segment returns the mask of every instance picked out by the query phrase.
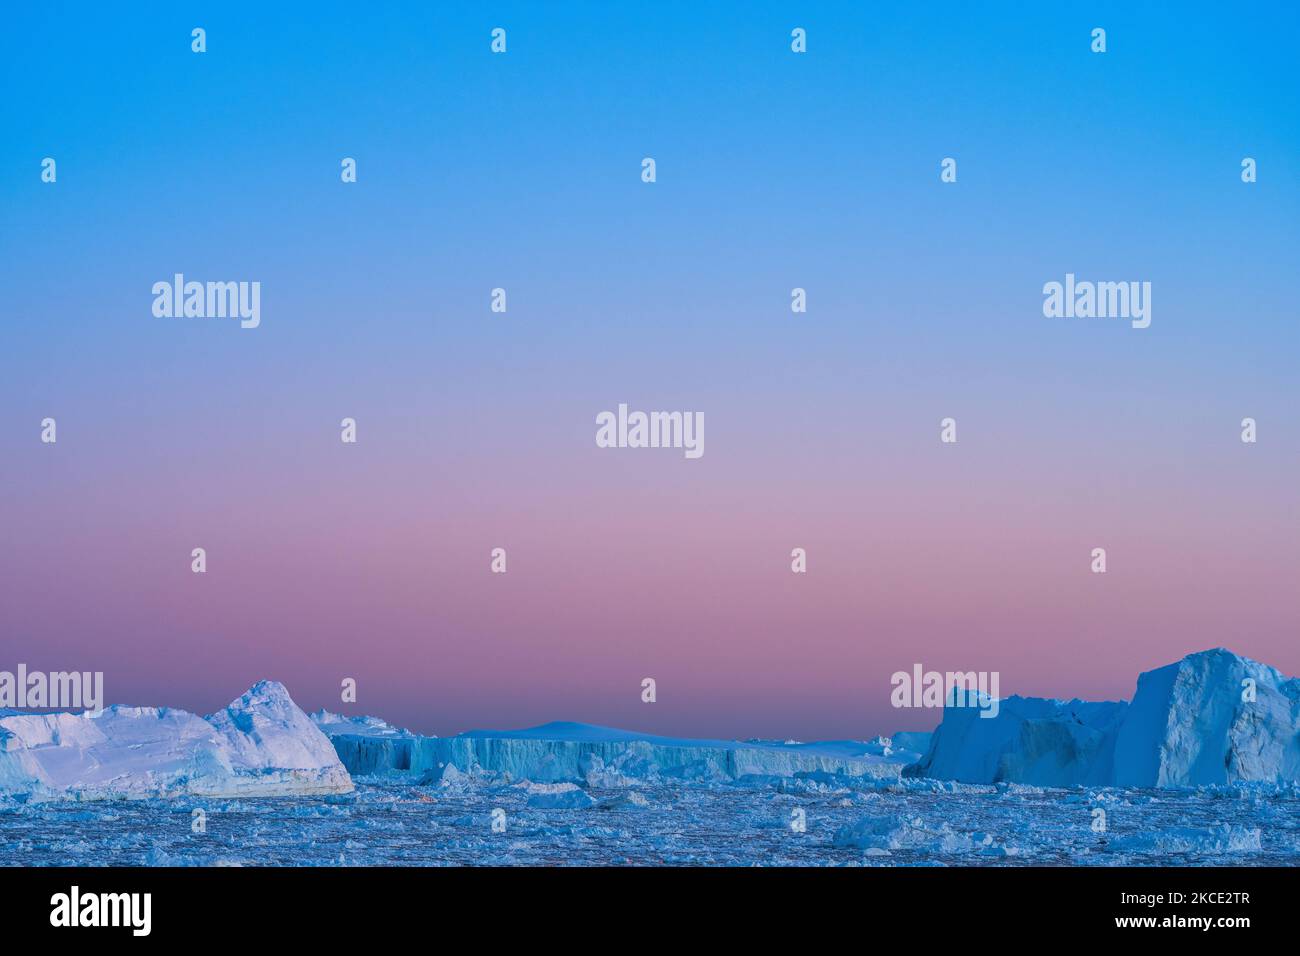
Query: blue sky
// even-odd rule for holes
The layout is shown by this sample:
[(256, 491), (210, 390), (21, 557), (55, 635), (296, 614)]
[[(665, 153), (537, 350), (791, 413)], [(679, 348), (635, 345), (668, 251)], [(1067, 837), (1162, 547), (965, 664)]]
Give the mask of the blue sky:
[[(265, 4), (21, 5), (6, 10), (0, 42), (0, 356), (0, 478), (25, 505), (0, 553), (10, 573), (6, 660), (39, 647), (80, 648), (87, 622), (107, 619), (129, 639), (143, 676), (117, 678), (141, 702), (158, 698), (149, 668), (184, 623), (149, 606), (177, 599), (151, 575), (152, 554), (246, 522), (228, 548), (279, 556), (295, 539), (255, 530), (312, 501), (303, 523), (324, 528), (352, 494), (369, 499), (375, 530), (339, 533), (377, 566), (408, 561), (384, 509), (407, 516), (449, 552), (515, 532), (543, 547), (604, 493), (665, 510), (662, 524), (694, 542), (697, 529), (871, 542), (882, 531), (861, 513), (936, 488), (947, 509), (986, 521), (968, 533), (1017, 547), (1012, 521), (1036, 510), (1061, 539), (1123, 533), (1148, 542), (1177, 527), (1191, 550), (1217, 548), (1251, 586), (1262, 554), (1275, 574), (1296, 566), (1298, 448), (1296, 292), (1300, 191), (1296, 5), (1157, 4), (464, 4), (322, 5), (300, 12)], [(588, 459), (593, 414), (619, 404), (708, 410), (710, 455), (698, 471), (603, 471)], [(566, 717), (629, 723), (600, 695), (575, 713), (539, 690), (530, 711), (476, 670), (460, 711), (432, 714), (398, 677), (396, 637), (370, 679), (391, 681), (396, 716), (496, 725)], [(179, 681), (177, 704), (216, 704), (264, 676), (322, 695), (349, 664), (342, 630), (311, 667), (250, 638), (241, 658)], [(261, 280), (264, 323), (257, 331), (152, 318), (150, 286), (181, 271), (193, 278)], [(1130, 659), (1082, 667), (1063, 644), (1025, 668), (1039, 692), (1121, 694), (1136, 670), (1203, 647), (1215, 634), (1180, 635), (1167, 621)], [(1041, 286), (1065, 276), (1153, 282), (1152, 328), (1043, 319)], [(882, 702), (828, 694), (812, 672), (802, 693), (764, 704), (771, 733), (847, 733)], [(94, 581), (58, 577), (71, 560), (122, 532), (118, 522), (140, 529), (137, 561)], [(939, 417), (959, 413), (975, 469), (948, 486), (928, 456)], [(735, 699), (723, 690), (644, 729), (726, 734)], [(1295, 615), (1261, 590), (1261, 617), (1235, 647), (1275, 662)], [(289, 632), (310, 598), (314, 570), (301, 567), (253, 602)], [(576, 616), (552, 646), (555, 667), (587, 667), (609, 620)], [(980, 653), (1010, 657), (1019, 608), (1011, 597), (999, 608), (968, 606), (990, 636)], [(671, 567), (676, 544), (610, 522), (627, 562)], [(521, 618), (459, 607), (437, 642), (473, 626), (488, 647)], [(1106, 612), (1116, 649), (1156, 614), (1129, 593)], [(1266, 422), (1252, 473), (1228, 457), (1243, 413)], [(363, 464), (334, 459), (336, 421), (346, 413), (364, 422)], [(861, 610), (830, 590), (806, 626), (835, 634)], [(845, 634), (856, 667), (910, 666), (873, 638)], [(32, 443), (34, 421), (59, 415), (62, 460)], [(557, 585), (530, 610), (568, 614), (585, 596)], [(215, 636), (248, 625), (215, 603), (198, 631)], [(897, 628), (923, 635), (949, 626), (892, 609)], [(62, 611), (42, 617), (24, 589), (39, 580)], [(509, 320), (491, 321), (487, 292), (508, 289)], [(808, 289), (809, 315), (791, 319), (792, 287)], [(489, 53), (490, 29), (507, 29), (508, 54)], [(958, 183), (939, 183), (939, 161), (957, 158)], [(339, 183), (343, 156), (358, 160), (358, 183)], [(39, 181), (44, 156), (57, 158), (58, 184)], [(1242, 157), (1258, 160), (1259, 182), (1240, 182)], [(808, 54), (788, 48), (794, 26), (808, 30)], [(1049, 663), (1080, 683), (1046, 687)], [(207, 53), (190, 52), (192, 27), (207, 29)], [(640, 182), (642, 157), (656, 158), (658, 182)], [(1095, 26), (1107, 29), (1107, 53), (1089, 52)], [(722, 617), (717, 633), (739, 635), (749, 623)], [(66, 523), (51, 535), (31, 516), (45, 513)], [(415, 627), (408, 608), (382, 626)], [(128, 615), (111, 596), (141, 595)], [(686, 649), (662, 667), (690, 668)]]

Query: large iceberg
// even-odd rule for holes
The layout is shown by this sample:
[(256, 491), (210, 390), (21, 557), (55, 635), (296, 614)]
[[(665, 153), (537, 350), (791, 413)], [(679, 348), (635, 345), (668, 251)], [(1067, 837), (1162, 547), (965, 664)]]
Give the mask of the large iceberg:
[(352, 781), (328, 739), (294, 703), (282, 684), (262, 680), (223, 710), (204, 718), (173, 708), (113, 706), (97, 713), (9, 714), (0, 718), (0, 794), (35, 799), (128, 799), (188, 795), (211, 797), (255, 797), (350, 792)]
[(996, 718), (982, 718), (978, 708), (949, 705), (924, 757), (906, 774), (975, 783), (1011, 782), (1045, 786), (1189, 787), (1246, 782), (1280, 783), (1300, 780), (1300, 680), (1286, 677), (1274, 669), (1221, 648), (1192, 654), (1178, 662), (1140, 675), (1133, 703), (1068, 701), (1013, 697), (1003, 700)]
[(1123, 786), (1194, 786), (1254, 781), (1277, 783), (1300, 780), (1300, 679), (1287, 677), (1271, 667), (1220, 649), (1191, 655), (1179, 662), (1140, 675), (1136, 694), (1115, 742), (1114, 783)]
[(431, 777), (448, 765), (463, 773), (509, 774), (512, 778), (543, 782), (575, 782), (606, 786), (644, 779), (693, 779), (734, 780), (749, 776), (792, 776), (803, 773), (829, 773), (897, 781), (903, 767), (917, 759), (918, 753), (892, 750), (887, 739), (807, 743), (754, 740), (736, 741), (671, 738), (571, 722), (555, 722), (524, 730), (510, 731), (479, 730), (442, 738), (379, 731), (374, 718), (350, 718), (350, 723), (322, 714), (317, 721), (327, 732), (342, 760), (352, 774), (415, 772)]
[(1123, 702), (1064, 701), (1014, 696), (1001, 700), (996, 718), (980, 717), (986, 711), (969, 705), (948, 707), (924, 757), (907, 773), (971, 783), (1015, 782), (1051, 786), (1098, 785), (1108, 783), (1116, 729), (1129, 706)]

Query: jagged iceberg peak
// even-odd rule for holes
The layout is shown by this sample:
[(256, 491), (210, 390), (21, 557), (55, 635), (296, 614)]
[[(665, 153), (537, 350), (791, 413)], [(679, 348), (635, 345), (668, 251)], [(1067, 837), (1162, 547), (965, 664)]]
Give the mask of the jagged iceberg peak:
[(1150, 787), (1189, 787), (1250, 782), (1281, 783), (1300, 780), (1300, 680), (1287, 677), (1274, 668), (1220, 647), (1187, 655), (1183, 660), (1140, 674), (1133, 702), (1096, 703), (1012, 697), (1005, 700), (996, 719), (981, 719), (972, 708), (947, 708), (925, 756), (908, 773), (974, 783), (1015, 782), (1048, 786), (1103, 785)]
[(281, 712), (296, 711), (300, 712), (285, 686), (279, 681), (264, 679), (256, 682), (243, 694), (234, 700), (226, 709), (230, 711), (247, 711), (256, 709), (260, 710)]
[(232, 755), (245, 766), (258, 769), (305, 769), (325, 767), (338, 762), (333, 746), (312, 720), (295, 704), (283, 684), (270, 680), (261, 680), (223, 710), (209, 716), (206, 721), (218, 731)]
[(85, 713), (24, 714), (0, 717), (0, 794), (21, 794), (36, 798), (108, 799), (176, 796), (185, 794), (208, 796), (264, 796), (348, 792), (352, 783), (328, 739), (294, 703), (282, 683), (260, 681), (224, 709), (205, 719), (175, 708), (113, 706), (97, 714)]

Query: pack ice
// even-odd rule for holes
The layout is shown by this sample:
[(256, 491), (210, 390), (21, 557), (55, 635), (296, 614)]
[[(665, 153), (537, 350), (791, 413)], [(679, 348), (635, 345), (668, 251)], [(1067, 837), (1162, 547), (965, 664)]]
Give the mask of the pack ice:
[(978, 708), (948, 706), (924, 756), (907, 774), (976, 783), (1012, 782), (1046, 786), (1190, 787), (1247, 782), (1283, 783), (1300, 779), (1300, 679), (1288, 678), (1271, 667), (1219, 648), (1189, 655), (1181, 661), (1139, 675), (1133, 702), (1093, 702), (1014, 697), (1003, 700), (996, 718), (980, 718)]
[(282, 684), (262, 680), (224, 709), (205, 718), (172, 708), (114, 706), (97, 713), (8, 714), (0, 717), (0, 794), (39, 799), (129, 799), (190, 795), (221, 797), (254, 797), (351, 792), (353, 783), (328, 739), (294, 703)]
[[(735, 780), (747, 777), (788, 777), (808, 772), (898, 780), (903, 768), (920, 757), (920, 751), (894, 750), (888, 737), (864, 741), (829, 741), (809, 743), (755, 740), (733, 741), (665, 737), (572, 722), (555, 722), (524, 730), (508, 731), (479, 730), (444, 738), (421, 736), (394, 729), (373, 717), (343, 718), (323, 712), (313, 716), (329, 736), (348, 770), (355, 774), (414, 772), (433, 778), (450, 767), (459, 773), (507, 774), (516, 779), (554, 783), (584, 783), (590, 786), (620, 786), (632, 780)], [(908, 744), (928, 743), (928, 735), (908, 735)]]

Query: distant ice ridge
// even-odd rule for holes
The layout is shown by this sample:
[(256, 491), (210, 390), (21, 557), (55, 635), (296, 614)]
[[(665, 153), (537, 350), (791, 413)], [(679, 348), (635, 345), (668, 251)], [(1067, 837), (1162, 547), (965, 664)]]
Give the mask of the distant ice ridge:
[(1003, 701), (997, 718), (979, 718), (977, 708), (948, 707), (924, 757), (906, 773), (972, 783), (1012, 782), (1046, 786), (1194, 787), (1252, 782), (1279, 784), (1300, 780), (1300, 680), (1286, 677), (1273, 668), (1220, 648), (1192, 654), (1178, 662), (1140, 675), (1133, 703), (1063, 701), (1015, 697)]
[(131, 799), (192, 795), (210, 797), (258, 797), (351, 792), (353, 783), (328, 739), (294, 703), (282, 684), (262, 680), (224, 709), (205, 719), (178, 709), (114, 706), (97, 713), (11, 714), (0, 718), (0, 794), (35, 799)]
[(328, 736), (348, 734), (361, 736), (384, 737), (409, 737), (414, 736), (410, 731), (396, 727), (377, 717), (367, 716), (344, 716), (322, 709), (310, 714), (310, 718), (315, 725)]
[[(473, 731), (447, 738), (358, 732), (342, 721), (321, 722), (343, 762), (352, 774), (422, 772), (432, 781), (440, 779), (439, 770), (447, 765), (463, 773), (509, 774), (512, 778), (544, 782), (578, 782), (597, 787), (615, 787), (646, 779), (733, 780), (750, 775), (781, 776), (819, 772), (889, 780), (898, 780), (903, 767), (919, 758), (919, 751), (893, 751), (886, 737), (871, 741), (831, 741), (814, 743), (702, 740), (664, 737), (570, 722), (556, 722), (520, 731)], [(371, 727), (372, 718), (353, 718), (361, 728)], [(916, 734), (908, 742), (916, 745)]]

